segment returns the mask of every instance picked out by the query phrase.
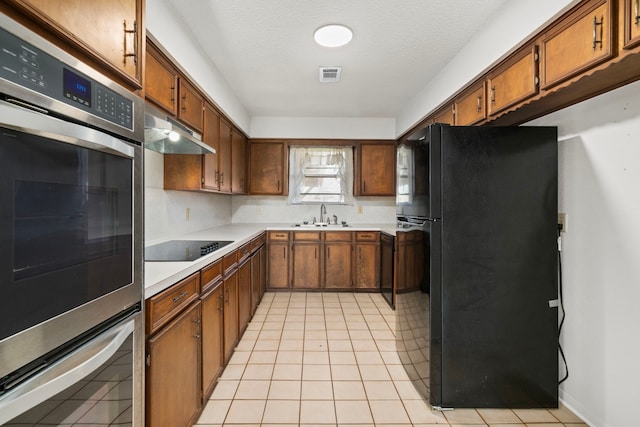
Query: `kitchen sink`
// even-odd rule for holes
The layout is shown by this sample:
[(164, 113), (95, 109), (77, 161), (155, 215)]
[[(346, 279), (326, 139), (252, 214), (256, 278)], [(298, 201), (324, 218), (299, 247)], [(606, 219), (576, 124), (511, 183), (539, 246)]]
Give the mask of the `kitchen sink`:
[(341, 228), (350, 227), (350, 225), (345, 222), (341, 224), (337, 224), (321, 223), (315, 222), (317, 223), (297, 223), (293, 224), (294, 227), (307, 228)]

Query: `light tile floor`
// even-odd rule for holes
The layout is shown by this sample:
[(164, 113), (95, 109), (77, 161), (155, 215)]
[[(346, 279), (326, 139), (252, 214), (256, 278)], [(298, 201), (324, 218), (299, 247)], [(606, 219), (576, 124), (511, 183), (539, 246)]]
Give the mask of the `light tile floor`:
[(430, 426), (567, 427), (587, 427), (584, 423), (565, 407), (554, 410), (464, 409), (442, 412), (434, 411), (420, 396), (407, 376), (395, 351), (394, 314), (380, 294), (360, 293), (335, 293), (267, 292), (223, 373), (196, 426), (343, 426), (358, 427), (383, 425), (426, 427)]

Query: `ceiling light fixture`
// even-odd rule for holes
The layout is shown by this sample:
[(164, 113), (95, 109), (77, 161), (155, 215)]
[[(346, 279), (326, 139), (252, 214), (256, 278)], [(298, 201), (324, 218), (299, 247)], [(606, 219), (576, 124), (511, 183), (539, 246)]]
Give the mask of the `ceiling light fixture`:
[(335, 24), (331, 24), (320, 27), (314, 32), (314, 40), (320, 45), (326, 47), (337, 47), (344, 46), (352, 40), (353, 36), (352, 30), (343, 25)]

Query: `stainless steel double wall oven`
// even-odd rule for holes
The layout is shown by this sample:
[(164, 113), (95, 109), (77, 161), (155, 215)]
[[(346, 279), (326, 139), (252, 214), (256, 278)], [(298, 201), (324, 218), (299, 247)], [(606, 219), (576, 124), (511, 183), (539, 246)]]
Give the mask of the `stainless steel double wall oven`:
[(142, 147), (144, 106), (142, 100), (60, 49), (0, 13), (0, 425), (139, 425), (143, 422), (142, 393), (143, 328), (142, 324), (143, 216)]

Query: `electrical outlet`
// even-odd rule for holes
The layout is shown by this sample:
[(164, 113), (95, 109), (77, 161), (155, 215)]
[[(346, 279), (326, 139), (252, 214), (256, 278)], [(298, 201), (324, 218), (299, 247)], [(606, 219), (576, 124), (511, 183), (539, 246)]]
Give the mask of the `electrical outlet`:
[(190, 221), (190, 208), (186, 208), (186, 214), (185, 212), (186, 221)]
[(559, 226), (563, 226), (562, 227), (561, 231), (566, 233), (568, 230), (568, 226), (567, 228), (568, 221), (567, 214), (565, 213), (558, 213), (557, 222)]
[(257, 215), (261, 215), (262, 213), (262, 208), (259, 206), (257, 206), (256, 209), (256, 213)]
[(358, 214), (362, 214), (363, 212), (363, 208), (362, 206), (358, 206), (357, 210)]

